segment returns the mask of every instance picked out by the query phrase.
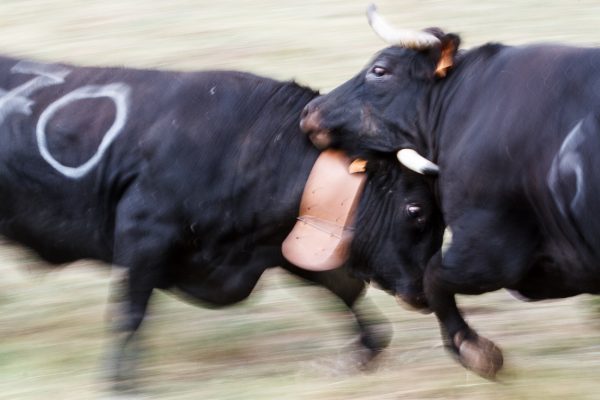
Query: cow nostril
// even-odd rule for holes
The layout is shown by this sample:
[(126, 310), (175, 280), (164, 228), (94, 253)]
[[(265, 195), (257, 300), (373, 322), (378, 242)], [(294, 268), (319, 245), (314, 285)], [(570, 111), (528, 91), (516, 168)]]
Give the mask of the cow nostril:
[(301, 129), (306, 133), (313, 132), (317, 131), (321, 129), (320, 116), (318, 110), (313, 106), (309, 102), (309, 104), (305, 106), (301, 113), (300, 124)]

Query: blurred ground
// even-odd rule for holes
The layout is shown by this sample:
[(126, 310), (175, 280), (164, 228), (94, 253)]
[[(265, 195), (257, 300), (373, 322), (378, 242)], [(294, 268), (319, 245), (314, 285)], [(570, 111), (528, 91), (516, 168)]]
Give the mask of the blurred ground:
[[(362, 374), (351, 367), (351, 322), (321, 290), (300, 285), (294, 280), (274, 271), (267, 274), (253, 297), (242, 305), (219, 311), (191, 307), (166, 295), (156, 296), (144, 332), (147, 357), (139, 368), (146, 397), (158, 399), (597, 399), (600, 388), (598, 377), (600, 362), (600, 325), (590, 298), (582, 297), (557, 302), (521, 303), (503, 292), (461, 300), (472, 326), (504, 347), (507, 369), (500, 383), (489, 383), (463, 370), (442, 350), (434, 317), (404, 311), (386, 294), (372, 289), (367, 295), (391, 321), (396, 334), (390, 347), (374, 372)], [(154, 3), (140, 0), (106, 0), (98, 3), (79, 0), (3, 0), (0, 4), (0, 52), (10, 55), (90, 65), (116, 65), (176, 69), (241, 69), (281, 79), (295, 79), (319, 89), (330, 89), (353, 75), (382, 44), (369, 29), (364, 14), (367, 2), (346, 0), (304, 1), (271, 0), (235, 1), (174, 0)], [(43, 271), (31, 255), (0, 244), (0, 399), (98, 399), (106, 394), (99, 374), (102, 350), (108, 339), (104, 319), (110, 278), (107, 270), (85, 261), (61, 270)], [(535, 41), (559, 41), (588, 45), (599, 44), (598, 22), (600, 5), (597, 1), (518, 1), (488, 2), (470, 0), (444, 1), (378, 1), (382, 13), (399, 26), (418, 28), (435, 25), (461, 34), (466, 48), (492, 40), (513, 44)]]

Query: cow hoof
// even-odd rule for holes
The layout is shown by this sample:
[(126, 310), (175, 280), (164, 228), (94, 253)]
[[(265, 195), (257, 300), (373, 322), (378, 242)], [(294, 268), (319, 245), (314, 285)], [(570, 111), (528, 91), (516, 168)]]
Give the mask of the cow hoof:
[(501, 350), (491, 341), (481, 336), (476, 336), (473, 338), (465, 338), (463, 333), (457, 333), (454, 338), (455, 344), (458, 351), (458, 357), (461, 364), (468, 369), (485, 378), (491, 380), (495, 379), (497, 372), (503, 367), (503, 358)]
[(386, 322), (372, 323), (363, 328), (363, 330), (360, 336), (360, 342), (366, 349), (370, 350), (374, 357), (388, 347), (392, 339), (393, 333), (390, 322), (384, 321)]
[(376, 370), (378, 365), (377, 358), (388, 346), (391, 341), (392, 335), (392, 330), (389, 322), (382, 322), (368, 325), (362, 329), (362, 333), (354, 340), (352, 345), (355, 349), (351, 350), (352, 358), (352, 362), (356, 369), (365, 372), (370, 372)]
[(378, 366), (377, 356), (382, 352), (373, 351), (369, 349), (365, 348), (360, 348), (352, 352), (352, 359), (351, 364), (355, 370), (362, 372), (373, 372), (377, 370)]

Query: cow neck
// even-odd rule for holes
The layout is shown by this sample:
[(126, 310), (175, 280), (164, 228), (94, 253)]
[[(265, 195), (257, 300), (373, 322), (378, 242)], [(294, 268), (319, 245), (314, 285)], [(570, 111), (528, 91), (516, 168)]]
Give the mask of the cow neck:
[[(440, 123), (443, 118), (445, 110), (445, 102), (448, 86), (445, 84), (450, 81), (451, 76), (433, 83), (417, 107), (418, 113), (416, 128), (419, 141), (417, 145), (419, 153), (432, 162), (439, 165), (440, 151), (439, 147), (441, 139), (439, 136), (441, 129)], [(434, 176), (425, 176), (424, 179), (429, 189), (435, 198), (436, 205), (441, 211), (442, 202), (438, 175)]]
[(439, 139), (437, 136), (438, 131), (437, 126), (437, 121), (439, 120), (442, 109), (439, 103), (439, 99), (434, 85), (429, 92), (418, 109), (417, 128), (418, 131), (417, 136), (419, 139), (419, 147), (417, 151), (426, 158), (436, 164), (438, 164), (438, 147)]
[(445, 78), (435, 80), (427, 90), (427, 92), (418, 108), (418, 116), (417, 120), (418, 128), (418, 136), (423, 147), (418, 149), (424, 157), (439, 165), (441, 135), (443, 130), (448, 108), (453, 101), (456, 94), (460, 87), (460, 77), (463, 73), (464, 66), (463, 59), (465, 54), (461, 54), (457, 60), (455, 65), (449, 72)]

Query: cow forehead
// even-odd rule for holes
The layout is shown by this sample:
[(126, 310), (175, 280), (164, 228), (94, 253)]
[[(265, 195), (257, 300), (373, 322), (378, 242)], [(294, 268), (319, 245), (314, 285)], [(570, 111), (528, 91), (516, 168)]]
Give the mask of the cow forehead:
[(379, 60), (399, 61), (407, 57), (416, 53), (415, 50), (408, 49), (397, 46), (391, 46), (386, 48), (385, 48), (378, 52), (372, 57), (371, 62), (372, 63)]

